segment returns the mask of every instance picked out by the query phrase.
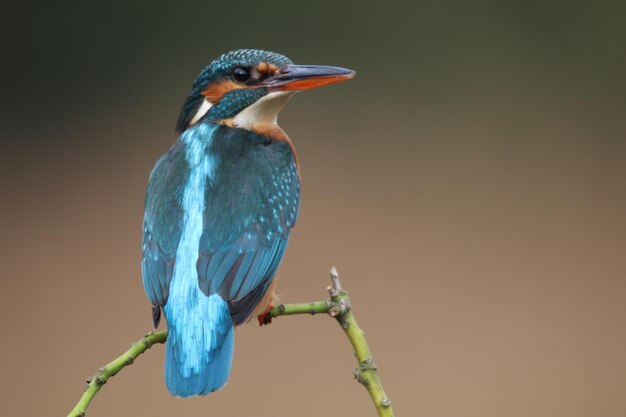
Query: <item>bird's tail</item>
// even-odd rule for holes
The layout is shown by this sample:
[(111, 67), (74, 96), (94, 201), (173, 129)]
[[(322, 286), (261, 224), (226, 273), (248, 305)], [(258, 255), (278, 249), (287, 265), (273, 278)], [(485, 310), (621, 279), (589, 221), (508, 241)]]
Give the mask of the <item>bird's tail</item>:
[[(166, 386), (171, 394), (178, 397), (187, 397), (197, 395), (204, 395), (222, 388), (226, 383), (230, 372), (234, 347), (234, 325), (226, 303), (219, 299), (212, 302), (208, 309), (201, 303), (191, 307), (182, 315), (176, 314), (171, 321), (168, 317), (168, 336), (166, 346), (165, 373)], [(193, 314), (195, 309), (203, 309), (197, 314)], [(220, 296), (214, 295), (205, 299), (210, 299)]]

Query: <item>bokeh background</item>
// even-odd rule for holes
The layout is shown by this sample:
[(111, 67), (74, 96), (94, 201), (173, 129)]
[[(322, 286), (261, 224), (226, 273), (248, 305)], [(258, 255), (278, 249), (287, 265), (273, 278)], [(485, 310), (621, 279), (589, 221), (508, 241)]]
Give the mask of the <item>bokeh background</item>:
[[(278, 289), (284, 303), (324, 299), (329, 267), (336, 264), (353, 299), (355, 312), (368, 337), (385, 386), (399, 416), (525, 416), (609, 417), (626, 415), (626, 31), (624, 2), (552, 1), (321, 1), (309, 2), (124, 2), (32, 2), (3, 7), (0, 182), (0, 326), (0, 414), (15, 416), (64, 416), (82, 394), (84, 379), (150, 329), (150, 311), (140, 280), (140, 233), (146, 180), (154, 162), (176, 138), (172, 127), (196, 73), (216, 56), (234, 48), (262, 48), (284, 53), (299, 63), (338, 65), (358, 70), (355, 81), (297, 95), (281, 115), (281, 124), (296, 143), (302, 167), (303, 189), (301, 216), (284, 260)], [(332, 319), (302, 316), (280, 319), (265, 329), (253, 323), (238, 330), (233, 372), (227, 388), (208, 397), (180, 400), (168, 396), (162, 378), (163, 346), (156, 347), (108, 383), (91, 405), (89, 416), (375, 416), (366, 391), (352, 379), (353, 356), (347, 340)]]

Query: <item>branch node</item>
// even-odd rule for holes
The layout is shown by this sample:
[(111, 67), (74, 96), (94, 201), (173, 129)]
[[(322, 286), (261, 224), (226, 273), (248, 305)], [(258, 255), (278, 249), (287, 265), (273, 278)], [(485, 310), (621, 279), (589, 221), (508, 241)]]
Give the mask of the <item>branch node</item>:
[(386, 397), (385, 397), (381, 400), (380, 405), (386, 408), (387, 408), (391, 405), (391, 401)]
[(366, 387), (369, 385), (369, 381), (362, 375), (362, 373), (365, 369), (362, 367), (355, 367), (353, 371), (354, 378), (361, 384)]
[(134, 359), (132, 357), (128, 357), (125, 362), (125, 364), (126, 366), (131, 365), (134, 363)]
[(101, 378), (99, 377), (95, 377), (95, 381), (96, 385), (102, 386), (103, 385), (106, 383), (106, 379)]
[(363, 365), (368, 366), (372, 365), (373, 363), (373, 361), (371, 357), (367, 357), (369, 358), (364, 359), (362, 362)]
[(286, 313), (285, 312), (285, 308), (286, 309), (284, 304), (280, 304), (278, 307), (279, 312), (282, 314)]

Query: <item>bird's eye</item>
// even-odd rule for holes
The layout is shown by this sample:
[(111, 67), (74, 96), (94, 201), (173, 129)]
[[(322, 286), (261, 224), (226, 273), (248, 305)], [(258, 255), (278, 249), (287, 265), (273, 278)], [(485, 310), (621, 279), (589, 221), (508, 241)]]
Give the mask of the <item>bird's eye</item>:
[(250, 71), (245, 68), (239, 67), (237, 67), (233, 70), (232, 75), (235, 80), (239, 82), (245, 82), (249, 80), (251, 76)]

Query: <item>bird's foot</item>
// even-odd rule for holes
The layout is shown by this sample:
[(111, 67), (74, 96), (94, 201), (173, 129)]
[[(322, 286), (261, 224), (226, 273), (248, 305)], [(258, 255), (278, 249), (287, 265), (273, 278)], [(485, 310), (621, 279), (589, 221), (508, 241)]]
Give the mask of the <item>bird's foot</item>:
[(271, 310), (274, 306), (274, 302), (272, 300), (268, 305), (268, 307), (260, 314), (257, 317), (259, 324), (259, 326), (267, 325), (271, 324), (272, 320)]

